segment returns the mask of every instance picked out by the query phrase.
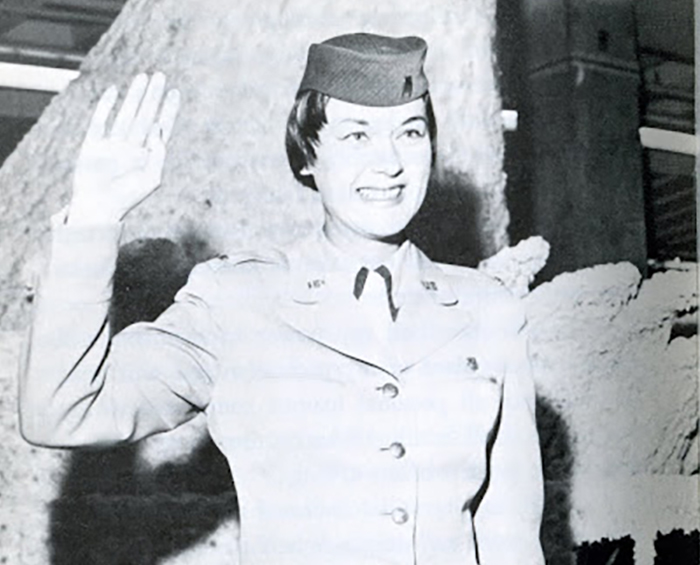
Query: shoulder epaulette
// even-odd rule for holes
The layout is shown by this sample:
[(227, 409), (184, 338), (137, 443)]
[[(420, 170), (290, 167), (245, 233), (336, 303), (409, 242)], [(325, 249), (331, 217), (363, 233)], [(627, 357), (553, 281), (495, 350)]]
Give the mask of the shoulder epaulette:
[(239, 251), (229, 254), (221, 254), (207, 262), (214, 271), (234, 267), (247, 263), (252, 263), (284, 264), (287, 261), (285, 255), (276, 249), (267, 249), (263, 250), (251, 250)]

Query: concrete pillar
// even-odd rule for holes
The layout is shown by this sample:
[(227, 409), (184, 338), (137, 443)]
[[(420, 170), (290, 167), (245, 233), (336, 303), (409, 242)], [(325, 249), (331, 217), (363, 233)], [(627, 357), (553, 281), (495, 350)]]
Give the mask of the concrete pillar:
[(529, 97), (521, 111), (521, 124), (530, 145), (529, 203), (531, 231), (545, 237), (552, 245), (550, 260), (541, 276), (545, 281), (558, 273), (609, 262), (629, 261), (642, 269), (646, 263), (646, 247), (641, 148), (638, 138), (639, 116), (638, 97), (640, 76), (636, 53), (634, 9), (632, 0), (525, 0), (523, 12), (529, 49), (525, 82)]

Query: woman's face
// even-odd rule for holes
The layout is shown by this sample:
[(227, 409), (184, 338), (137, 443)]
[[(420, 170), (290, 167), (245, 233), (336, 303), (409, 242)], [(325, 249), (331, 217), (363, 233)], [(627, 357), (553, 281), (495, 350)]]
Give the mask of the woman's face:
[(327, 124), (320, 130), (315, 162), (302, 172), (312, 175), (321, 196), (325, 212), (327, 229), (340, 230), (346, 235), (376, 240), (387, 239), (400, 233), (418, 211), (425, 197), (431, 168), (431, 145), (424, 99), (418, 99), (400, 106), (378, 107), (361, 106), (331, 98), (326, 105)]

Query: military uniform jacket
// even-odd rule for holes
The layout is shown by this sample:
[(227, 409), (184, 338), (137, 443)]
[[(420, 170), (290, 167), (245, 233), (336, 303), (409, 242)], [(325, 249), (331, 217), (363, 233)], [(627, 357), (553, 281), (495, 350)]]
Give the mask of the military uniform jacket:
[(54, 229), (52, 263), (39, 295), (32, 336), (20, 387), (22, 430), (33, 443), (64, 446), (132, 441), (173, 428), (205, 410), (211, 436), (228, 460), (236, 486), (240, 508), (240, 559), (243, 565), (342, 564), (365, 565), (491, 565), (543, 563), (538, 534), (542, 508), (541, 464), (534, 418), (534, 394), (523, 333), (524, 317), (518, 302), (496, 282), (472, 269), (434, 264), (411, 243), (405, 243), (395, 293), (398, 315), (387, 339), (378, 339), (362, 316), (352, 292), (352, 276), (318, 233), (284, 250), (219, 258), (197, 266), (172, 306), (153, 323), (136, 323), (109, 340), (107, 317), (119, 228)]

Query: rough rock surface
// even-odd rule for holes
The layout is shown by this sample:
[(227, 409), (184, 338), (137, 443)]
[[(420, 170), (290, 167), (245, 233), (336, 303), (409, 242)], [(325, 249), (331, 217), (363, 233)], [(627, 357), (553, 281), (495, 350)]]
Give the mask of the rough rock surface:
[[(620, 473), (614, 477), (606, 477), (599, 475), (575, 475), (572, 494), (572, 512), (570, 518), (575, 540), (579, 543), (584, 540), (619, 539), (629, 536), (635, 541), (635, 565), (657, 565), (654, 541), (659, 534), (665, 535), (676, 529), (689, 534), (700, 529), (698, 483), (697, 475), (689, 476), (666, 474), (640, 474), (624, 476)], [(686, 559), (678, 559), (677, 564), (694, 563)]]
[(676, 528), (689, 532), (700, 528), (698, 489), (698, 335), (684, 335), (697, 331), (697, 321), (686, 322), (698, 306), (697, 271), (658, 273), (642, 283), (640, 273), (631, 264), (611, 264), (564, 274), (538, 287), (525, 300), (531, 332), (530, 348), (538, 392), (556, 414), (567, 444), (558, 448), (560, 461), (549, 462), (552, 467), (570, 466), (562, 492), (571, 510), (569, 520), (574, 542), (630, 536), (635, 540), (636, 563), (643, 565), (654, 563), (654, 540), (657, 530), (665, 534)]
[(528, 294), (530, 285), (539, 271), (545, 266), (549, 254), (550, 244), (540, 236), (534, 236), (519, 242), (516, 246), (504, 248), (494, 255), (480, 262), (478, 266), (480, 270), (501, 281), (516, 296), (522, 298)]
[(66, 454), (61, 451), (34, 448), (23, 441), (18, 431), (17, 404), (17, 370), (19, 363), (23, 332), (0, 332), (0, 436), (2, 443), (0, 450), (0, 562), (8, 565), (41, 564), (49, 563), (48, 543), (50, 520), (49, 506), (59, 493)]
[(0, 238), (3, 260), (0, 266), (0, 328), (19, 328), (25, 324), (23, 293), (28, 271), (45, 258), (49, 216), (67, 202), (73, 164), (90, 114), (100, 93), (112, 82), (124, 89), (135, 72), (159, 69), (169, 76), (169, 84), (182, 90), (183, 103), (170, 148), (162, 188), (129, 216), (125, 237), (165, 237), (176, 240), (193, 234), (216, 251), (286, 242), (307, 231), (321, 219), (316, 193), (297, 184), (289, 171), (284, 148), (284, 128), (305, 61), (308, 44), (339, 33), (361, 30), (400, 35), (423, 35), (430, 45), (427, 66), (439, 130), (439, 167), (426, 211), (417, 225), (418, 239), (434, 256), (473, 263), (506, 245), (508, 216), (504, 198), (503, 151), (500, 105), (493, 68), (492, 41), (495, 30), (495, 0), (338, 1), (324, 0), (269, 0), (263, 11), (256, 1), (220, 2), (216, 0), (131, 0), (83, 65), (81, 77), (51, 103), (39, 121), (0, 170)]
[(577, 468), (582, 472), (606, 475), (653, 473), (689, 474), (698, 471), (697, 444), (697, 339), (680, 336), (671, 339), (673, 326), (683, 312), (697, 309), (697, 272), (660, 272), (640, 286), (640, 273), (632, 266), (624, 263), (596, 267), (562, 275), (534, 290), (526, 299), (531, 335), (531, 350), (540, 393), (556, 403), (569, 418), (576, 435)]

